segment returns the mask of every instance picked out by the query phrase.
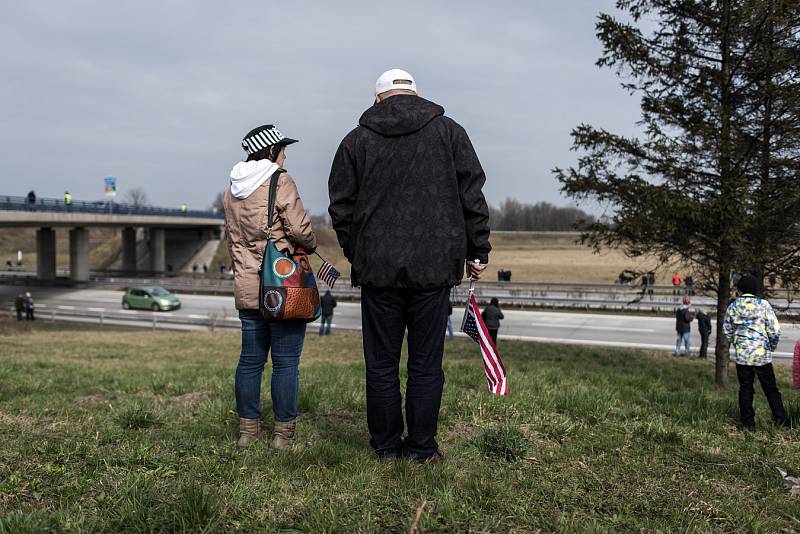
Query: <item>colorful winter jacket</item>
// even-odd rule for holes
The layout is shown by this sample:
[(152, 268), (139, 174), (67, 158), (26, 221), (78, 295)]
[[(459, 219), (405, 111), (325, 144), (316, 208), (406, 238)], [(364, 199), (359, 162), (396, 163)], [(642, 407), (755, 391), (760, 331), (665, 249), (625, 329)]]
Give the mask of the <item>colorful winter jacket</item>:
[(759, 366), (768, 364), (772, 362), (772, 354), (777, 348), (780, 337), (780, 324), (771, 305), (768, 301), (749, 294), (744, 294), (731, 303), (727, 310), (723, 324), (724, 334), (734, 347), (736, 358), (736, 363), (742, 365)]

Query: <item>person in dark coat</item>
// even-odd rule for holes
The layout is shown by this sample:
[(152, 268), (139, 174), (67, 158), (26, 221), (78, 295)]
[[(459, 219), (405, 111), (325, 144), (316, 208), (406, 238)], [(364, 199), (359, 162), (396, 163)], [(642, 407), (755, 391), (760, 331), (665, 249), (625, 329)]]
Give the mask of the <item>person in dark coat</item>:
[(327, 290), (321, 299), (321, 324), (319, 334), (321, 336), (326, 335), (330, 335), (332, 320), (334, 312), (334, 308), (338, 305), (330, 290)]
[(712, 324), (708, 315), (701, 310), (697, 314), (698, 329), (701, 339), (701, 345), (699, 354), (699, 358), (706, 360), (709, 340), (712, 330)]
[(497, 343), (498, 333), (500, 326), (500, 321), (504, 319), (504, 315), (501, 309), (497, 298), (492, 298), (489, 305), (482, 311), (482, 316), (491, 337), (496, 347)]
[(23, 294), (18, 294), (15, 299), (15, 305), (16, 317), (19, 322), (23, 319), (23, 312), (25, 308), (25, 300)]
[[(329, 212), (339, 243), (351, 265), (352, 285), (361, 287), (363, 338), (366, 366), (367, 417), (372, 446), (379, 458), (390, 459), (402, 456), (421, 462), (443, 459), (435, 439), (444, 380), (442, 365), (450, 288), (462, 282), (466, 265), (470, 275), (478, 279), (489, 261), (489, 211), (482, 190), (486, 177), (465, 129), (444, 114), (444, 108), (417, 95), (415, 81), (409, 73), (396, 69), (385, 72), (377, 81), (375, 104), (363, 113), (356, 128), (343, 139), (334, 157), (329, 182)], [(405, 329), (408, 333), (408, 375), (406, 401), (407, 437), (402, 439), (404, 427), (399, 377), (400, 358)]]
[(25, 312), (25, 319), (31, 321), (35, 319), (34, 314), (34, 302), (32, 296), (30, 292), (26, 292), (23, 301), (23, 305)]

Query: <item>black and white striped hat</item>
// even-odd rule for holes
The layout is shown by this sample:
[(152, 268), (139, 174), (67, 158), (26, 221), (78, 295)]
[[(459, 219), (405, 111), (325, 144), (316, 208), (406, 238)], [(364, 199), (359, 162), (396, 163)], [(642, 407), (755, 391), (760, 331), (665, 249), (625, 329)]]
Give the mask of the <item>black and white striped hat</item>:
[(285, 137), (274, 125), (263, 125), (252, 130), (246, 135), (242, 141), (242, 147), (249, 156), (272, 145), (278, 144), (281, 145), (288, 145), (299, 141)]

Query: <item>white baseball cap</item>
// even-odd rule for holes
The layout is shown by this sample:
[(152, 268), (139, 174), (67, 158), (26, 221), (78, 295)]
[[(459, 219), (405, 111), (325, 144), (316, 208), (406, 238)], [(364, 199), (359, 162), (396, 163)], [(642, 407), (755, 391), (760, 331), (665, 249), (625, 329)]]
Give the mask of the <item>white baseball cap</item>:
[[(416, 92), (416, 84), (411, 74), (404, 70), (400, 69), (391, 69), (380, 75), (375, 84), (375, 94), (377, 95), (391, 90), (400, 89), (410, 90)], [(407, 83), (395, 83), (401, 80), (407, 80), (411, 82), (410, 85)]]

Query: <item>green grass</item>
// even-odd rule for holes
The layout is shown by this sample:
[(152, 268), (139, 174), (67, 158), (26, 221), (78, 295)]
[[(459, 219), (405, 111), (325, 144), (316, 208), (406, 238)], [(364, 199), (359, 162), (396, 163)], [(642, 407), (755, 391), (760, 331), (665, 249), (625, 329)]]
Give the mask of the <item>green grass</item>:
[[(776, 467), (800, 474), (799, 431), (780, 431), (768, 423), (766, 402), (757, 396), (758, 432), (746, 433), (736, 430), (735, 388), (719, 391), (711, 384), (712, 364), (645, 353), (504, 342), (500, 346), (510, 372), (512, 396), (494, 399), (487, 393), (476, 345), (463, 339), (447, 344), (445, 389), (438, 438), (448, 460), (444, 465), (413, 465), (406, 462), (377, 463), (371, 456), (366, 428), (360, 337), (352, 334), (307, 338), (301, 377), (300, 451), (279, 453), (259, 444), (239, 453), (233, 447), (237, 422), (233, 394), (233, 372), (238, 352), (237, 333), (175, 333), (142, 331), (72, 330), (56, 326), (0, 323), (0, 533), (54, 531), (134, 531), (407, 532), (419, 504), (426, 501), (419, 527), (423, 532), (638, 531), (788, 531), (800, 529), (800, 500), (787, 494)], [(795, 424), (799, 424), (800, 404), (790, 387), (788, 369), (779, 368), (780, 387)], [(270, 414), (268, 388), (263, 393), (264, 413)]]

